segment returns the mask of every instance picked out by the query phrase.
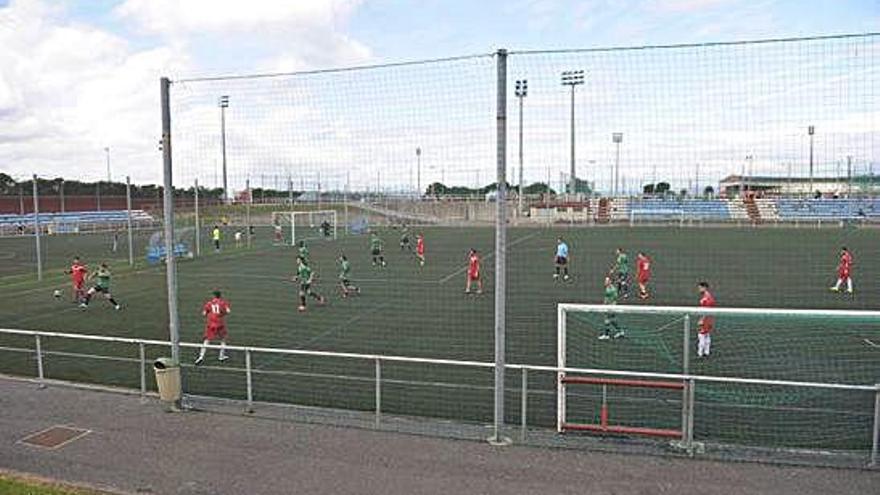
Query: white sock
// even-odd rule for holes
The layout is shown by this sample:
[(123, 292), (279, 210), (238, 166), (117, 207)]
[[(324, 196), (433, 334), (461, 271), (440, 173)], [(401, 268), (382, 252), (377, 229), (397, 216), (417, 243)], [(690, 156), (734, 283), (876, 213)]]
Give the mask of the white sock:
[(219, 355), (220, 358), (223, 358), (225, 355), (226, 349), (226, 345), (225, 341), (221, 341)]
[(835, 289), (839, 288), (842, 282), (842, 279), (838, 278), (834, 286)]
[(852, 280), (853, 279), (849, 278), (847, 280), (847, 290), (851, 292), (853, 289), (853, 285)]
[(203, 359), (205, 357), (207, 346), (210, 342), (207, 339), (203, 341), (203, 344), (200, 350), (199, 357), (199, 359)]

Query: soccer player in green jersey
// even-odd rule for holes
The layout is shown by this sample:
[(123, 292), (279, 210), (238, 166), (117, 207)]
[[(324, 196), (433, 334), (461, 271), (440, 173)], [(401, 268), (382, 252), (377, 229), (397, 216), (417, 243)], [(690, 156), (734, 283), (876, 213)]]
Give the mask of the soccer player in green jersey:
[(343, 298), (348, 297), (350, 293), (360, 294), (360, 288), (351, 283), (350, 277), (351, 263), (344, 254), (339, 257), (338, 261), (340, 265), (340, 275), (339, 273), (340, 286)]
[(101, 263), (98, 269), (94, 272), (90, 278), (95, 280), (94, 284), (87, 292), (80, 305), (83, 308), (87, 308), (92, 297), (97, 293), (102, 293), (107, 300), (113, 305), (116, 310), (120, 310), (121, 306), (113, 297), (110, 289), (112, 273), (106, 263)]
[(300, 256), (296, 259), (298, 263), (297, 274), (292, 280), (300, 284), (299, 294), (300, 304), (297, 311), (303, 312), (306, 311), (306, 295), (310, 296), (321, 304), (325, 304), (325, 298), (312, 290), (312, 285), (314, 281), (315, 275), (311, 268), (308, 265), (306, 260)]
[(629, 259), (623, 248), (617, 248), (616, 252), (617, 256), (614, 268), (614, 272), (616, 277), (616, 284), (620, 297), (624, 298), (628, 298), (629, 292), (629, 274), (630, 272)]
[(379, 265), (385, 268), (386, 264), (383, 252), (384, 247), (384, 243), (376, 231), (371, 234), (370, 245), (371, 252), (372, 258), (372, 262), (373, 266)]
[[(601, 340), (607, 340), (613, 337), (614, 339), (624, 337), (625, 333), (623, 329), (617, 324), (616, 313), (609, 312), (605, 314), (603, 332), (598, 338)], [(603, 303), (607, 305), (616, 305), (619, 299), (619, 294), (616, 286), (613, 282), (611, 276), (606, 276), (604, 283), (604, 292)]]
[(304, 240), (300, 240), (298, 244), (298, 257), (303, 258), (308, 264), (309, 260), (309, 254), (310, 256), (309, 250), (305, 244)]

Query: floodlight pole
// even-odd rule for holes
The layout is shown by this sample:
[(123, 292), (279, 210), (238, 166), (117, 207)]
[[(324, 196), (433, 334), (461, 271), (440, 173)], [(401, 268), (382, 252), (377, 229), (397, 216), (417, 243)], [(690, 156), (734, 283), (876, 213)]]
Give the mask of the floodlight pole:
[(132, 228), (132, 212), (131, 189), (130, 176), (126, 176), (126, 197), (127, 219), (127, 234), (128, 246), (129, 266), (134, 266), (133, 236)]
[(852, 156), (848, 154), (847, 159), (847, 199), (851, 198), (852, 190)]
[(813, 194), (814, 188), (814, 140), (815, 126), (812, 125), (808, 126), (809, 144), (809, 183), (810, 189), (808, 195), (810, 198)]
[(33, 204), (35, 241), (37, 276), (39, 282), (43, 280), (42, 271), (41, 237), (39, 217), (38, 179), (36, 173), (32, 177)]
[(584, 83), (584, 70), (577, 70), (575, 71), (566, 71), (562, 73), (561, 79), (562, 85), (570, 86), (571, 90), (570, 119), (570, 132), (571, 136), (570, 145), (570, 194), (575, 194), (576, 188), (575, 144), (575, 87)]
[(228, 193), (227, 170), (226, 143), (225, 111), (229, 104), (229, 97), (226, 95), (219, 97), (219, 104), (221, 116), (221, 147), (222, 165), (223, 187), (223, 202), (227, 205), (230, 201), (230, 197)]
[(65, 182), (63, 178), (59, 180), (60, 209), (60, 213), (65, 213), (66, 206), (65, 203), (64, 188), (64, 184)]
[(494, 409), (493, 435), (488, 441), (494, 445), (504, 445), (510, 443), (510, 439), (504, 436), (505, 366), (506, 299), (506, 256), (507, 252), (506, 237), (507, 232), (506, 217), (506, 129), (507, 79), (507, 50), (501, 49), (496, 52), (497, 70), (497, 96), (496, 141), (497, 175), (495, 256), (495, 271), (496, 279), (495, 292), (495, 360)]
[(162, 127), (163, 177), (163, 207), (164, 235), (166, 259), (166, 278), (169, 320), (169, 333), (172, 360), (179, 363), (180, 357), (180, 349), (178, 301), (178, 285), (176, 265), (176, 259), (174, 253), (174, 226), (172, 164), (171, 132), (170, 93), (170, 79), (163, 77), (160, 81), (160, 91)]
[(417, 146), (416, 150), (417, 164), (417, 198), (421, 198), (421, 184), (420, 180), (421, 176), (421, 148)]
[(518, 137), (518, 154), (519, 168), (518, 191), (518, 204), (517, 208), (518, 216), (523, 213), (523, 107), (524, 99), (527, 95), (528, 80), (517, 80), (515, 87), (515, 95), (519, 101), (519, 114), (518, 118), (519, 122)]
[(615, 197), (619, 194), (619, 190), (618, 186), (619, 182), (620, 149), (621, 144), (623, 135), (620, 131), (612, 134), (612, 141), (616, 146), (616, 153), (614, 175), (613, 192)]
[(105, 147), (104, 149), (106, 157), (106, 163), (107, 171), (108, 183), (112, 183), (111, 165), (110, 156), (110, 149), (109, 147)]
[(195, 255), (199, 257), (201, 253), (200, 232), (200, 220), (199, 201), (200, 197), (199, 192), (199, 186), (198, 179), (194, 179), (194, 216), (195, 238)]

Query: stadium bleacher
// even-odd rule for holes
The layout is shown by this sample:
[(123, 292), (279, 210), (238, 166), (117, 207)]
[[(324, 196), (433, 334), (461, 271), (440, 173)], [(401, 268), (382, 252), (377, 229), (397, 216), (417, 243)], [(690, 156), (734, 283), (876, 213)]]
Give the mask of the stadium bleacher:
[(781, 220), (820, 220), (861, 219), (880, 219), (880, 199), (776, 199), (778, 213)]
[[(104, 211), (79, 211), (59, 213), (39, 213), (39, 224), (49, 231), (60, 233), (99, 228), (126, 224), (128, 217), (128, 210), (108, 210)], [(15, 231), (21, 226), (31, 231), (35, 220), (32, 212), (27, 214), (0, 214), (0, 231)], [(132, 210), (132, 222), (138, 226), (155, 223), (153, 216), (143, 210)]]
[(678, 200), (672, 199), (668, 200), (660, 199), (635, 199), (628, 202), (629, 211), (638, 218), (658, 220), (714, 220), (723, 221), (732, 218), (726, 201), (718, 200), (704, 200), (700, 199)]

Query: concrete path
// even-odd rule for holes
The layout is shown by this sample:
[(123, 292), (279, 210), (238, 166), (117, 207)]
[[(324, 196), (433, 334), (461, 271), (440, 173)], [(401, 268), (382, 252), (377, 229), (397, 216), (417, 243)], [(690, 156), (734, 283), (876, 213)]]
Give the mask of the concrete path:
[[(141, 403), (138, 397), (53, 386), (39, 391), (33, 383), (0, 378), (0, 467), (130, 493), (171, 494), (587, 494), (817, 494), (880, 494), (880, 472), (870, 471), (801, 468), (620, 455), (514, 446), (499, 448), (480, 443), (208, 413), (163, 413), (158, 402)], [(53, 451), (18, 443), (23, 437), (55, 425), (70, 425), (92, 431), (88, 434)]]

